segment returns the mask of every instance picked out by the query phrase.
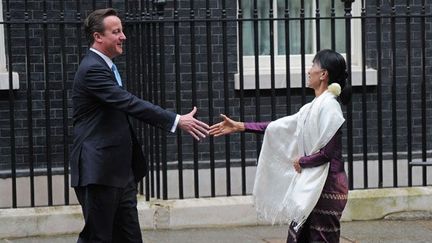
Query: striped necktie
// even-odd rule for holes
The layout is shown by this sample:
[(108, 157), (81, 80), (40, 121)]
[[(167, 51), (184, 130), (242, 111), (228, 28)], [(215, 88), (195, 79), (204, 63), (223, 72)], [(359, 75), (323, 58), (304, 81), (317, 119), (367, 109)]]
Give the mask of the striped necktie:
[(115, 77), (120, 87), (121, 85), (122, 87), (122, 80), (117, 68), (115, 64), (113, 64), (112, 67), (113, 68), (111, 68), (115, 75)]

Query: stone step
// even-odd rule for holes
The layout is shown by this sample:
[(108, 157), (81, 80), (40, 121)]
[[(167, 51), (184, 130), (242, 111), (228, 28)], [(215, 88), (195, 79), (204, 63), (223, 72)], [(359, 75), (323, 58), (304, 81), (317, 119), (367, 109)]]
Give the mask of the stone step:
[[(284, 237), (283, 239), (279, 238), (266, 238), (268, 239), (263, 239), (263, 242), (266, 243), (286, 243), (286, 239)], [(340, 243), (357, 243), (357, 241), (341, 236), (340, 241)]]

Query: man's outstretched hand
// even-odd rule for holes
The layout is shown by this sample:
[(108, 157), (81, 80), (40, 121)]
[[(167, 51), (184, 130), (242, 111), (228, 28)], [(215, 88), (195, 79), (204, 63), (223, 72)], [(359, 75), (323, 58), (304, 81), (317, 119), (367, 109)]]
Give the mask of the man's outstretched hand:
[(194, 119), (195, 112), (196, 114), (197, 109), (195, 106), (192, 111), (190, 113), (183, 115), (181, 115), (179, 121), (178, 125), (183, 131), (187, 132), (197, 140), (198, 140), (199, 142), (200, 138), (204, 138), (209, 134), (208, 129), (209, 131), (209, 126), (205, 123), (195, 118)]

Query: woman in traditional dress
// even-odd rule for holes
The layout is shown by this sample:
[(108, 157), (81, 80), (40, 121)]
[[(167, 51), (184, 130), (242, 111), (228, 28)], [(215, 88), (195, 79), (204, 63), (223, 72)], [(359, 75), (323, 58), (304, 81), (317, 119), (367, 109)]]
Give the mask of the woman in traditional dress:
[(341, 127), (345, 120), (339, 102), (345, 105), (351, 100), (351, 89), (346, 83), (347, 76), (345, 59), (337, 52), (330, 50), (322, 50), (315, 55), (312, 66), (308, 72), (308, 87), (313, 89), (316, 97), (309, 103), (305, 105), (295, 114), (270, 122), (237, 122), (222, 114), (223, 121), (210, 127), (210, 135), (219, 136), (239, 132), (265, 133), (261, 152), (259, 158), (253, 193), (256, 207), (258, 214), (273, 222), (286, 222), (290, 223), (287, 242), (339, 242), (340, 234), (340, 218), (347, 202), (348, 186), (342, 155), (342, 136)]

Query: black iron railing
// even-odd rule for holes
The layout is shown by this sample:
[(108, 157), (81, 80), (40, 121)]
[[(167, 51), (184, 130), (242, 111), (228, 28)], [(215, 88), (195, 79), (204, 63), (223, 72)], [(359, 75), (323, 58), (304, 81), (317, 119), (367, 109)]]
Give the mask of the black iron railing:
[[(71, 118), (71, 89), (74, 73), (87, 48), (82, 32), (82, 23), (86, 15), (95, 8), (114, 7), (121, 13), (127, 38), (125, 54), (117, 60), (128, 90), (140, 97), (182, 114), (189, 112), (193, 106), (199, 107), (197, 117), (211, 124), (218, 122), (220, 112), (237, 120), (256, 121), (272, 120), (295, 113), (301, 105), (311, 100), (312, 94), (306, 87), (306, 76), (310, 55), (323, 48), (335, 49), (345, 54), (348, 65), (349, 81), (353, 86), (353, 102), (344, 109), (346, 123), (343, 128), (346, 165), (350, 189), (431, 185), (431, 172), (427, 165), (431, 156), (432, 132), (430, 126), (432, 118), (431, 69), (432, 4), (424, 1), (367, 1), (333, 0), (328, 3), (312, 0), (286, 1), (227, 0), (149, 1), (40, 1), (40, 5), (31, 1), (3, 1), (3, 20), (0, 24), (4, 29), (5, 49), (8, 88), (0, 91), (0, 170), (7, 198), (0, 202), (0, 207), (23, 207), (45, 205), (65, 205), (76, 202), (70, 192), (68, 158), (72, 139)], [(141, 184), (140, 191), (147, 198), (177, 198), (246, 195), (252, 191), (255, 164), (260, 150), (262, 135), (239, 134), (196, 142), (183, 133), (168, 134), (138, 121), (133, 121), (151, 171)], [(13, 88), (15, 72), (19, 75), (19, 89)], [(299, 39), (298, 49), (289, 47)]]

